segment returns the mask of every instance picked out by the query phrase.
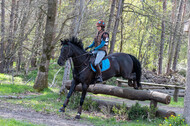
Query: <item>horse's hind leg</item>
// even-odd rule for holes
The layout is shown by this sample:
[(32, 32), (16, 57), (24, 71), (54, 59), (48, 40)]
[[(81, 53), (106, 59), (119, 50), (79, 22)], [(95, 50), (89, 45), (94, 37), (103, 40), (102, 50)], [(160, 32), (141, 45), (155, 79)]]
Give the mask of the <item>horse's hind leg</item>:
[(128, 85), (131, 87), (135, 87), (135, 83), (134, 83), (136, 80), (136, 73), (131, 73), (129, 74), (124, 74), (126, 75), (122, 76), (123, 78), (128, 80)]
[(75, 89), (75, 88), (78, 83), (73, 79), (71, 83), (72, 83), (68, 94), (67, 93), (67, 97), (64, 102), (63, 106), (59, 109), (59, 112), (65, 112), (65, 109), (69, 102), (69, 98), (70, 98), (72, 94)]
[(83, 105), (86, 94), (88, 87), (88, 85), (86, 84), (82, 84), (82, 94), (80, 102), (80, 105), (78, 109), (78, 112), (75, 118), (78, 119), (80, 119), (80, 116), (82, 112), (82, 105)]

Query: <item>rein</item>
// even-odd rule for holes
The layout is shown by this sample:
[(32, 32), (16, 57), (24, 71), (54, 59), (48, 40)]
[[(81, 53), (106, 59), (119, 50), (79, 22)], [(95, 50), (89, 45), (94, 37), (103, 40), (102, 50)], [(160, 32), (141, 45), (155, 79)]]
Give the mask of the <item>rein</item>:
[[(74, 67), (74, 68), (77, 67), (75, 68), (80, 67), (84, 64), (86, 67), (81, 70), (77, 75), (78, 75), (85, 71), (88, 67), (87, 63), (86, 62), (89, 58), (91, 56), (89, 55), (85, 60), (85, 61), (81, 63), (81, 64), (76, 66), (75, 64)], [(90, 54), (87, 52), (78, 56), (72, 57), (72, 59), (77, 59), (77, 58)], [(70, 44), (68, 54), (66, 55), (68, 55), (70, 51), (70, 46), (71, 46)], [(70, 64), (71, 64), (71, 57), (69, 60)], [(71, 67), (72, 72), (73, 70), (72, 64)]]

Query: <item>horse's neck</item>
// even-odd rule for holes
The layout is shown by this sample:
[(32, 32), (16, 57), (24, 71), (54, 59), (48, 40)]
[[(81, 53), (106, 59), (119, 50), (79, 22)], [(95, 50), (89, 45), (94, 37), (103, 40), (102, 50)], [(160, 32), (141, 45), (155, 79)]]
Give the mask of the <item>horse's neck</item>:
[(73, 49), (73, 51), (74, 53), (72, 58), (74, 65), (75, 66), (79, 67), (81, 65), (82, 68), (82, 64), (87, 61), (88, 56), (84, 54), (86, 53), (82, 50), (76, 49), (77, 50)]

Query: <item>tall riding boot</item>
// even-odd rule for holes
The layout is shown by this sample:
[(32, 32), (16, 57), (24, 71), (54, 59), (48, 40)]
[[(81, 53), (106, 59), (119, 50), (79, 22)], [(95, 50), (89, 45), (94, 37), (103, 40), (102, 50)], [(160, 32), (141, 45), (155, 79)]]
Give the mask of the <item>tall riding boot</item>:
[(101, 69), (99, 65), (100, 64), (96, 65), (96, 69), (97, 73), (96, 80), (97, 83), (100, 82), (104, 81), (102, 80), (102, 76)]

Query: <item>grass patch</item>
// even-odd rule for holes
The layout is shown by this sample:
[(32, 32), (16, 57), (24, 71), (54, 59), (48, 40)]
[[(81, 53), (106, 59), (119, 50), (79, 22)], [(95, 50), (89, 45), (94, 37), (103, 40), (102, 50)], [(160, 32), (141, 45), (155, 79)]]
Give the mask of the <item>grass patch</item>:
[(35, 91), (31, 86), (23, 85), (8, 84), (0, 84), (0, 94), (15, 94), (16, 93), (17, 94), (29, 92), (35, 92)]
[(62, 103), (63, 102), (58, 102), (57, 100), (59, 96), (59, 94), (54, 92), (54, 91), (49, 89), (45, 89), (41, 94), (36, 97), (33, 97), (21, 99), (7, 99), (8, 102), (15, 104), (19, 104), (23, 105), (27, 107), (29, 107), (39, 112), (54, 113), (56, 112), (57, 113), (59, 108), (61, 107)]
[(13, 119), (5, 119), (0, 117), (0, 125), (3, 126), (44, 126), (42, 125), (33, 124), (30, 122), (24, 121), (20, 121)]
[(119, 121), (115, 119), (115, 117), (106, 118), (97, 116), (89, 115), (82, 115), (82, 118), (84, 118), (93, 124), (93, 125), (98, 126), (154, 126), (158, 125), (163, 121), (162, 119), (158, 119), (150, 122), (146, 120), (141, 120), (125, 121)]
[(178, 97), (178, 102), (174, 102), (173, 98), (172, 96), (171, 103), (170, 102), (169, 106), (174, 107), (184, 107), (184, 98), (182, 97)]

